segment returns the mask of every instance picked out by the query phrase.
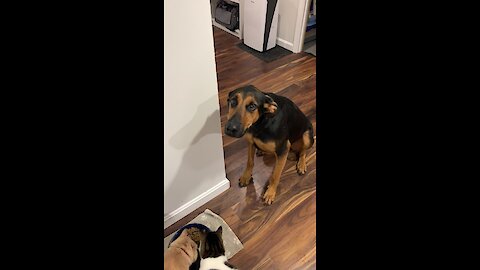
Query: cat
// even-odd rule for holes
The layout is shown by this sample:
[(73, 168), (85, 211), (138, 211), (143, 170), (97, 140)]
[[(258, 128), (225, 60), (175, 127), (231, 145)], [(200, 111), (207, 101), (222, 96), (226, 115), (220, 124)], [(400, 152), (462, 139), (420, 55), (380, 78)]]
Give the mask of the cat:
[(166, 251), (164, 255), (164, 269), (171, 270), (185, 270), (189, 269), (190, 265), (195, 264), (199, 257), (197, 244), (189, 237), (185, 229), (176, 240), (171, 243), (169, 247)]
[(225, 249), (223, 244), (222, 231), (221, 225), (215, 232), (203, 233), (200, 246), (200, 251), (201, 257), (199, 270), (233, 270), (237, 268), (229, 263), (225, 255)]

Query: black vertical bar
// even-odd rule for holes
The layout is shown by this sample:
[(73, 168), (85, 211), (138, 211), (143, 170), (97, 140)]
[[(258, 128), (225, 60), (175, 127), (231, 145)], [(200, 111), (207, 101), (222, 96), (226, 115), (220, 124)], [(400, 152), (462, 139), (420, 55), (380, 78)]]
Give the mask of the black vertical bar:
[(277, 0), (267, 0), (267, 5), (266, 20), (264, 37), (263, 46), (263, 51), (265, 51), (266, 50), (270, 32), (273, 19), (273, 15), (274, 15), (277, 4)]

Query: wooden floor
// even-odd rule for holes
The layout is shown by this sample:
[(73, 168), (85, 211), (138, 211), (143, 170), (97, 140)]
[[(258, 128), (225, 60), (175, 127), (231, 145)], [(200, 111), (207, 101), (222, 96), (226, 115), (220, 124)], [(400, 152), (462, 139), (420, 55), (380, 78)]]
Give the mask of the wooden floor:
[[(273, 168), (274, 156), (255, 157), (253, 173), (254, 183), (244, 188), (238, 187), (238, 180), (246, 166), (247, 156), (247, 145), (243, 138), (237, 139), (223, 135), (223, 140), (227, 178), (231, 181), (231, 188), (165, 230), (165, 236), (173, 233), (207, 208), (220, 215), (230, 225), (245, 247), (229, 261), (240, 269), (289, 269), (315, 269), (316, 263), (316, 145), (307, 151), (307, 173), (301, 177), (296, 173), (294, 161), (287, 161), (278, 187), (276, 199), (272, 205), (264, 206), (261, 196)], [(316, 130), (316, 58), (306, 53), (292, 54), (272, 62), (266, 63), (236, 47), (241, 40), (213, 26), (220, 103), (221, 107), (221, 122), (223, 131), (226, 119), (226, 99), (229, 91), (248, 84), (252, 84), (263, 91), (276, 93), (287, 97), (294, 101), (312, 122)]]

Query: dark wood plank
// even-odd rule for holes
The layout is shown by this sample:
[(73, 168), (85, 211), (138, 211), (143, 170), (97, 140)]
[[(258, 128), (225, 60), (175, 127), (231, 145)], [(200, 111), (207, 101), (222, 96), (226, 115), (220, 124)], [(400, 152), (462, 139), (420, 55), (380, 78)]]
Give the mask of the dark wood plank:
[[(208, 208), (220, 215), (234, 231), (246, 247), (231, 259), (231, 263), (242, 269), (316, 269), (316, 222), (315, 218), (316, 212), (316, 145), (307, 151), (307, 173), (300, 177), (296, 172), (294, 161), (287, 161), (278, 187), (276, 201), (268, 207), (263, 204), (261, 197), (274, 165), (274, 157), (270, 155), (254, 158), (253, 184), (243, 188), (238, 187), (238, 180), (246, 166), (247, 154), (246, 142), (242, 139), (233, 138), (223, 135), (223, 140), (227, 178), (231, 181), (231, 188), (163, 231), (165, 235), (171, 234)], [(223, 130), (226, 120), (226, 100), (228, 92), (238, 87), (251, 84), (266, 92), (273, 92), (287, 97), (294, 101), (312, 122), (316, 129), (316, 58), (306, 53), (292, 54), (269, 63), (264, 62), (235, 46), (242, 41), (237, 38), (214, 27), (215, 52), (220, 103), (221, 123)]]

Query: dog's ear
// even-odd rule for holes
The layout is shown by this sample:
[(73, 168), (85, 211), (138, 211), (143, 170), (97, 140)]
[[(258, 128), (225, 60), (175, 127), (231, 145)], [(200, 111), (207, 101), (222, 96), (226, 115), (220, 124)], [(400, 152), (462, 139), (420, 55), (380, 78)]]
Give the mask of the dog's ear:
[(278, 108), (278, 106), (277, 104), (270, 96), (266, 95), (265, 96), (264, 108), (267, 113), (275, 113)]

